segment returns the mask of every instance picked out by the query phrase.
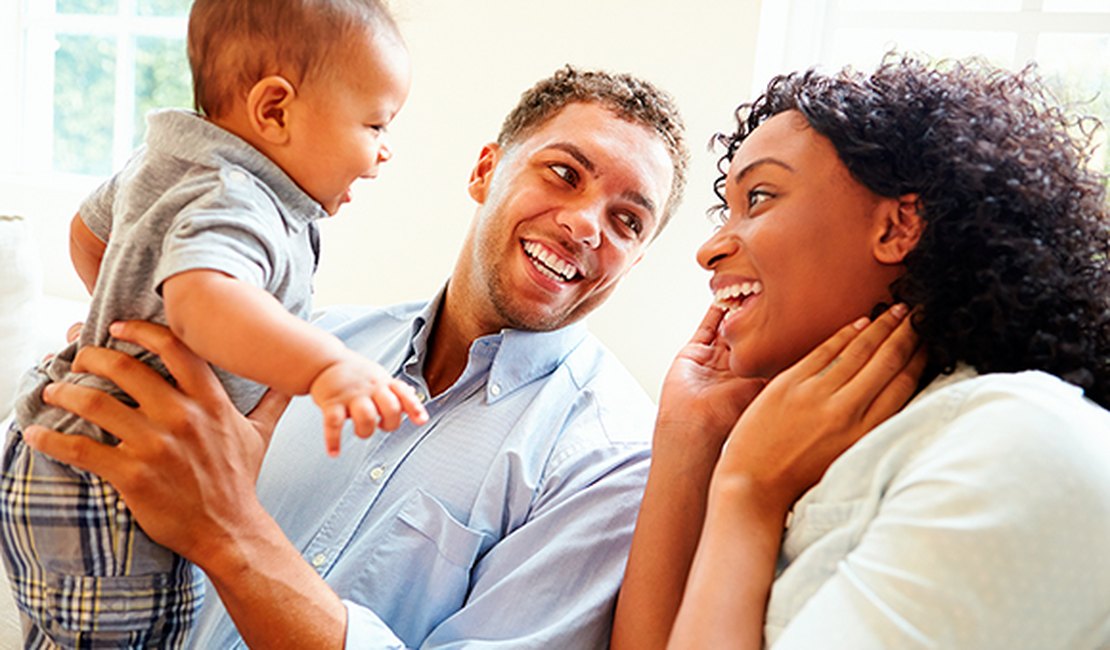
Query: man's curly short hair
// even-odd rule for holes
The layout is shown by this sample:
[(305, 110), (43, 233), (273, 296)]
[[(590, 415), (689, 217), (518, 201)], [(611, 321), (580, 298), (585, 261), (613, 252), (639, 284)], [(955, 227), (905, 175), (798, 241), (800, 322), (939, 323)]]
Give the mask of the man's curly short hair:
[(529, 136), (566, 106), (573, 103), (596, 103), (612, 111), (621, 118), (644, 127), (657, 134), (665, 145), (672, 161), (674, 175), (669, 198), (664, 208), (656, 234), (661, 232), (681, 201), (685, 186), (689, 155), (685, 138), (685, 126), (677, 106), (672, 96), (651, 83), (628, 74), (614, 74), (602, 71), (582, 70), (567, 64), (551, 76), (540, 81), (523, 93), (517, 105), (505, 119), (497, 139), (499, 145), (506, 147)]
[(1073, 117), (1061, 108), (1032, 66), (1014, 74), (976, 60), (951, 60), (934, 64), (891, 53), (871, 75), (846, 69), (830, 76), (813, 70), (775, 77), (760, 98), (737, 109), (738, 131), (717, 138), (726, 148), (715, 189), (722, 201), (727, 167), (741, 142), (769, 117), (787, 110), (799, 110), (817, 132), (828, 138), (855, 179), (885, 198), (918, 193), (918, 208), (926, 224), (921, 240), (905, 261), (906, 273), (890, 287), (895, 299), (917, 307), (913, 322), (936, 370), (949, 373), (959, 361), (972, 365), (981, 373), (1043, 370), (1084, 388), (1089, 398), (1110, 408), (1110, 238), (1105, 177), (1089, 166), (1091, 133), (1102, 126), (1092, 118)]

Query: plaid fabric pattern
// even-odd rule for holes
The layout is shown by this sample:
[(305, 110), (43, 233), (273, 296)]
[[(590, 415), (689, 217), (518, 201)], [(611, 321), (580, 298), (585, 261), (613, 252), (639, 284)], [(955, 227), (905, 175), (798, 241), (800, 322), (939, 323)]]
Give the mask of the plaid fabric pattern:
[(26, 648), (178, 648), (184, 645), (203, 599), (202, 573), (190, 563), (150, 540), (137, 524), (113, 488), (98, 477), (52, 460), (26, 447), (15, 424), (9, 432), (0, 484), (0, 531), (3, 543), (3, 557), (23, 624)]

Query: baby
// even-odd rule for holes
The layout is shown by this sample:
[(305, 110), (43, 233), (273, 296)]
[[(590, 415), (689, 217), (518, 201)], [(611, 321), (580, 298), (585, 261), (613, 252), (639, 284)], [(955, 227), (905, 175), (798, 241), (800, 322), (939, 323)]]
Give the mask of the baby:
[(23, 619), (26, 647), (177, 647), (184, 643), (203, 596), (198, 570), (145, 536), (112, 488), (96, 477), (36, 454), (24, 445), (21, 432), (31, 424), (112, 442), (111, 434), (42, 403), (42, 387), (51, 382), (64, 381), (97, 386), (97, 379), (71, 370), (78, 347), (92, 345), (113, 347), (140, 358), (168, 376), (157, 357), (111, 337), (109, 326), (121, 318), (166, 322), (179, 338), (214, 365), (238, 409), (248, 413), (269, 386), (286, 393), (309, 394), (322, 410), (326, 449), (336, 455), (342, 426), (350, 418), (359, 436), (396, 428), (403, 414), (420, 424), (428, 418), (414, 391), (379, 365), (350, 351), (337, 339), (306, 322), (318, 252), (316, 220), (337, 213), (357, 179), (376, 177), (380, 164), (391, 157), (383, 131), (404, 103), (409, 87), (409, 58), (393, 20), (377, 0), (196, 0), (190, 16), (188, 46), (198, 113), (170, 110), (150, 115), (147, 143), (122, 170), (86, 199), (71, 226), (71, 254), (78, 274), (92, 294), (91, 309), (80, 339), (27, 375), (4, 455), (0, 517), (6, 566)]

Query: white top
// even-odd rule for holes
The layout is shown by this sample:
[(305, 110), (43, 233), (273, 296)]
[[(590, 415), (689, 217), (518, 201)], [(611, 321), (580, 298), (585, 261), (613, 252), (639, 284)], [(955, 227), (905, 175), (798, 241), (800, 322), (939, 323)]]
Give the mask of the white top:
[(765, 640), (776, 648), (977, 648), (1110, 648), (1110, 413), (1085, 399), (1079, 389), (1040, 371), (979, 376), (964, 367), (934, 382), (901, 412), (866, 436), (833, 464), (820, 482), (798, 502), (785, 536), (779, 574), (769, 602)]

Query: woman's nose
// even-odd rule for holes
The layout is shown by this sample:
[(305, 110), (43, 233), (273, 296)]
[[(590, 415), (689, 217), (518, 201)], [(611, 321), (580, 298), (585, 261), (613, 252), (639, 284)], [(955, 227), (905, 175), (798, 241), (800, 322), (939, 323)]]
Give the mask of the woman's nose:
[(726, 227), (722, 227), (715, 232), (710, 237), (699, 249), (697, 253), (698, 264), (707, 270), (713, 270), (718, 263), (736, 253), (741, 247), (739, 239)]

